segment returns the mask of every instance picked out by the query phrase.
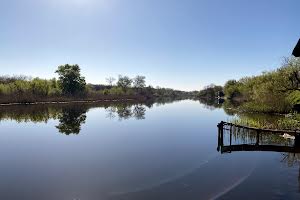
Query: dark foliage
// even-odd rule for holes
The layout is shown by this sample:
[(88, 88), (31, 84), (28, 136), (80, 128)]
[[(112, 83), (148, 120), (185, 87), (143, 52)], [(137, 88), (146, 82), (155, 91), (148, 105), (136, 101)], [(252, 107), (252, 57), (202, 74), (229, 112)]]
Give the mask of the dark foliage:
[(62, 93), (66, 95), (74, 95), (82, 93), (85, 89), (86, 81), (85, 83), (85, 78), (81, 76), (80, 71), (80, 69), (78, 65), (73, 65), (65, 64), (67, 65), (63, 65), (59, 66), (57, 71), (56, 72), (59, 76), (59, 83), (62, 90)]

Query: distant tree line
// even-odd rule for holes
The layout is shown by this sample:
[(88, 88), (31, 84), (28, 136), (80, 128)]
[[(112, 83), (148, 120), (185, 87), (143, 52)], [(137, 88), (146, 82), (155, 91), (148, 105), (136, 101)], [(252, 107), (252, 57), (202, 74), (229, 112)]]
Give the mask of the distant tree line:
[(106, 78), (107, 84), (87, 84), (84, 77), (81, 74), (80, 66), (67, 64), (59, 66), (55, 73), (58, 73), (58, 78), (48, 79), (34, 78), (23, 76), (0, 76), (0, 103), (31, 103), (41, 101), (57, 101), (80, 100), (104, 100), (133, 99), (142, 101), (148, 99), (162, 97), (179, 97), (190, 98), (195, 94), (193, 93), (185, 92), (177, 90), (148, 86), (146, 86), (146, 77), (139, 75), (133, 78), (126, 76), (120, 75), (117, 79), (113, 77)]
[(197, 96), (201, 99), (207, 99), (211, 100), (216, 98), (219, 97), (223, 97), (224, 95), (223, 91), (223, 87), (221, 86), (216, 85), (212, 84), (211, 85), (205, 86), (203, 90), (200, 90), (200, 91)]

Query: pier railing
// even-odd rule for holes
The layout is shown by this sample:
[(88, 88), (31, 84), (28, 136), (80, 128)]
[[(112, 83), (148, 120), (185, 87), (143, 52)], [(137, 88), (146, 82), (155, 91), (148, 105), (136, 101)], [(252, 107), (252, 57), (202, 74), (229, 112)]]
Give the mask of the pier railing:
[(262, 129), (251, 127), (243, 126), (222, 121), (218, 125), (218, 146), (217, 150), (223, 153), (229, 153), (239, 151), (268, 151), (279, 152), (300, 153), (300, 131), (278, 130), (266, 129)]

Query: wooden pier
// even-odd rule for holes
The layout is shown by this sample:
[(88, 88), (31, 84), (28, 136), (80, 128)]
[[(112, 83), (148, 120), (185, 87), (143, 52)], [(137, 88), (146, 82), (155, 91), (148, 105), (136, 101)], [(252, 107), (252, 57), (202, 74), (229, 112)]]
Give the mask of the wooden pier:
[[(218, 125), (218, 146), (217, 150), (223, 153), (229, 153), (239, 151), (268, 151), (279, 152), (300, 153), (300, 131), (281, 130), (263, 129), (238, 125), (231, 123), (221, 121)], [(290, 136), (287, 138), (283, 137), (285, 136)]]

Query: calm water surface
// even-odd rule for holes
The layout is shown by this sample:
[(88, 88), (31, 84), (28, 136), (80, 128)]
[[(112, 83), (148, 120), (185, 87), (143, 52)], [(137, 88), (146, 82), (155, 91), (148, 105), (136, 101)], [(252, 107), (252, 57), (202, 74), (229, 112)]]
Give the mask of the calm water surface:
[[(31, 106), (21, 106), (1, 108), (0, 113), (0, 199), (26, 199), (99, 200), (144, 200), (203, 199), (300, 199), (298, 154), (271, 152), (243, 152), (221, 153), (217, 151), (218, 143), (218, 132), (217, 125), (221, 120), (226, 121), (232, 118), (221, 109), (212, 109), (196, 101), (188, 100), (161, 105), (157, 104), (151, 105), (87, 105)], [(235, 141), (241, 141), (243, 137), (238, 135)]]

